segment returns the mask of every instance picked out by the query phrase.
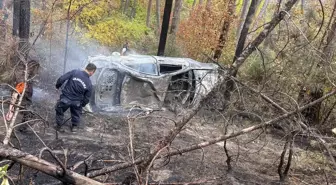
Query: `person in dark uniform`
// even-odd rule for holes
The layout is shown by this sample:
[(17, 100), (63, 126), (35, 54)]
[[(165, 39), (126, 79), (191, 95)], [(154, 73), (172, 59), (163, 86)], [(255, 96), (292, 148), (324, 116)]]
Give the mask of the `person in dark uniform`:
[[(31, 107), (32, 103), (33, 89), (33, 85), (32, 78), (34, 78), (37, 74), (40, 67), (39, 63), (38, 62), (34, 60), (30, 60), (25, 65), (25, 63), (21, 61), (14, 72), (15, 90), (12, 94), (11, 103), (9, 106), (9, 110), (6, 115), (6, 120), (9, 121), (12, 119), (15, 109), (14, 105), (18, 103), (19, 95), (22, 95), (24, 91), (24, 95), (20, 106), (26, 111), (21, 111), (22, 115), (22, 123), (25, 122), (29, 121), (33, 116), (33, 115), (29, 109)], [(24, 125), (19, 126), (18, 130), (21, 132), (26, 130), (28, 128), (26, 124), (22, 124)], [(27, 69), (27, 79), (25, 79), (25, 72)]]
[(70, 107), (71, 119), (71, 123), (70, 128), (72, 132), (76, 132), (78, 128), (80, 122), (80, 118), (82, 110), (82, 106), (83, 107), (90, 102), (89, 101), (92, 91), (92, 86), (91, 81), (89, 77), (93, 75), (96, 71), (96, 67), (93, 63), (89, 63), (84, 70), (73, 70), (65, 74), (58, 79), (56, 83), (56, 89), (58, 89), (65, 83), (64, 87), (62, 89), (62, 93), (55, 107), (56, 113), (56, 127), (55, 127), (57, 131), (64, 132), (62, 128), (64, 121), (64, 114)]
[(127, 40), (126, 42), (123, 46), (122, 50), (121, 51), (121, 56), (124, 56), (128, 55), (129, 49), (129, 45)]

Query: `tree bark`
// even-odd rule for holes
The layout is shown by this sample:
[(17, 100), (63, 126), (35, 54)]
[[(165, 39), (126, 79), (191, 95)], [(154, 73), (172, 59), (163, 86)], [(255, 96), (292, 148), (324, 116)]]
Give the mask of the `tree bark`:
[(251, 0), (243, 0), (242, 10), (241, 13), (240, 18), (238, 22), (238, 28), (236, 33), (236, 37), (239, 38), (241, 30), (242, 30), (243, 24), (245, 20), (246, 15), (248, 10), (248, 6), (249, 6)]
[(240, 55), (244, 48), (245, 43), (248, 33), (250, 26), (252, 22), (252, 19), (255, 13), (256, 7), (257, 9), (258, 1), (260, 0), (252, 0), (244, 23), (240, 34), (236, 49), (234, 59), (233, 57), (233, 61), (235, 61), (237, 57), (238, 56)]
[(70, 24), (70, 11), (72, 3), (72, 0), (70, 0), (69, 3), (69, 5), (67, 11), (67, 22), (66, 33), (65, 48), (64, 61), (63, 74), (65, 74), (66, 70), (67, 57), (68, 49), (69, 34)]
[(149, 26), (150, 22), (150, 17), (152, 4), (152, 0), (148, 0), (147, 12), (146, 21), (146, 26), (149, 27), (150, 25)]
[(207, 0), (206, 5), (206, 10), (209, 11), (210, 11), (212, 3), (212, 0)]
[(197, 0), (194, 0), (192, 5), (192, 9), (195, 7)]
[(182, 8), (183, 0), (175, 0), (175, 4), (173, 14), (172, 22), (171, 27), (170, 34), (176, 34), (177, 31), (180, 18), (181, 8)]
[(226, 18), (223, 24), (219, 38), (219, 40), (215, 50), (214, 53), (213, 59), (216, 61), (218, 61), (221, 56), (222, 52), (223, 49), (226, 43), (229, 31), (232, 18), (234, 14), (235, 0), (229, 0), (228, 3), (227, 10), (229, 18)]
[(8, 25), (7, 21), (9, 12), (8, 13), (9, 6), (13, 3), (9, 3), (5, 0), (0, 0), (0, 17), (1, 15), (0, 24), (0, 40), (5, 40), (7, 32), (7, 25)]
[[(19, 42), (23, 45), (21, 46), (27, 45), (28, 45), (29, 41), (30, 31), (30, 0), (21, 0), (20, 7), (20, 13), (19, 36), (22, 41), (23, 42)], [(27, 54), (26, 52), (25, 55)], [(23, 47), (19, 47), (21, 48)]]
[(159, 56), (163, 56), (164, 54), (166, 43), (168, 31), (169, 27), (170, 17), (172, 6), (173, 0), (166, 0), (165, 5), (163, 19), (161, 30), (160, 39), (159, 44), (158, 51), (157, 55)]
[[(12, 32), (13, 36), (18, 36), (20, 39), (19, 48), (20, 54), (22, 54), (24, 58), (26, 58), (29, 50), (28, 43), (29, 45), (30, 27), (30, 0), (14, 0), (13, 7), (13, 25)], [(17, 60), (19, 59), (14, 59)]]
[(127, 14), (127, 12), (129, 5), (129, 1), (131, 0), (125, 0), (125, 3), (123, 13), (126, 14)]
[(55, 178), (65, 183), (71, 184), (82, 185), (88, 185), (86, 184), (95, 185), (104, 185), (101, 183), (93, 180), (89, 178), (84, 176), (68, 170), (64, 173), (63, 169), (60, 167), (41, 159), (27, 153), (25, 153), (19, 150), (0, 144), (0, 157), (14, 161), (18, 163), (37, 170), (42, 172)]
[(134, 19), (136, 15), (137, 4), (137, 0), (133, 0), (132, 13), (131, 17)]
[(253, 28), (254, 29), (256, 29), (258, 25), (258, 23), (263, 23), (259, 20), (262, 20), (263, 16), (265, 18), (264, 14), (265, 14), (266, 11), (269, 4), (270, 0), (265, 0), (263, 5), (258, 15), (254, 25)]
[[(328, 64), (330, 63), (332, 58), (333, 58), (333, 49), (335, 37), (336, 25), (336, 16), (332, 19), (334, 19), (328, 34), (327, 37), (326, 44), (323, 49), (324, 58), (325, 62), (324, 63)], [(336, 6), (336, 3), (335, 4)]]
[(329, 28), (332, 23), (332, 21), (335, 17), (333, 16), (335, 16), (336, 6), (336, 1), (335, 1), (332, 12), (330, 18), (326, 27), (326, 29), (322, 37), (320, 42), (319, 49), (320, 49), (324, 42), (325, 37), (330, 30), (330, 28)]
[[(41, 5), (41, 10), (44, 12), (46, 9), (46, 0), (42, 0), (41, 3), (42, 7)], [(44, 22), (46, 21), (43, 21), (40, 26), (40, 30), (42, 30), (41, 35), (43, 36), (44, 35), (45, 23)], [(46, 18), (47, 21), (49, 17), (48, 15), (48, 18)]]
[(301, 10), (302, 14), (305, 14), (306, 6), (306, 0), (301, 0)]
[[(294, 135), (293, 137), (291, 133), (287, 135), (287, 139), (280, 157), (280, 161), (278, 167), (278, 174), (281, 182), (283, 183), (287, 179), (289, 170), (291, 165), (293, 154), (293, 145)], [(283, 171), (283, 167), (285, 163), (285, 159), (287, 151), (288, 149), (289, 151), (288, 157), (287, 159), (287, 163), (285, 168)]]
[(160, 27), (160, 0), (156, 0), (156, 17), (157, 29), (159, 33)]
[(20, 1), (22, 0), (14, 0), (13, 3), (13, 23), (12, 32), (13, 36), (19, 36), (19, 32), (20, 18)]
[(124, 6), (123, 5), (125, 0), (120, 0), (120, 10), (123, 14), (123, 8)]

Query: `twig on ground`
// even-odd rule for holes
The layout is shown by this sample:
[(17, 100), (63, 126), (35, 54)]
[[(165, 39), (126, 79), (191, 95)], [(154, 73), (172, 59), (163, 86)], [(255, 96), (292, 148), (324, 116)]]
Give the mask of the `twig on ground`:
[(39, 157), (41, 160), (43, 152), (46, 151), (52, 156), (61, 167), (63, 170), (62, 175), (65, 175), (66, 171), (66, 167), (65, 166), (60, 160), (53, 152), (50, 148), (46, 147), (42, 148), (40, 152)]

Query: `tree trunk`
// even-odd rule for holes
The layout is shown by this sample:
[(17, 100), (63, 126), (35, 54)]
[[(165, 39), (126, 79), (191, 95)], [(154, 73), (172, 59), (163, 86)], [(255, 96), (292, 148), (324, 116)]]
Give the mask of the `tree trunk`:
[(241, 30), (242, 30), (243, 24), (244, 23), (248, 8), (249, 5), (251, 0), (243, 0), (243, 4), (241, 12), (240, 18), (238, 22), (238, 28), (236, 34), (236, 38), (239, 38)]
[(330, 18), (326, 27), (326, 29), (322, 37), (320, 42), (319, 49), (321, 48), (321, 47), (324, 43), (325, 36), (326, 36), (330, 29), (331, 28), (329, 28), (332, 23), (332, 21), (335, 15), (336, 7), (336, 0), (333, 7), (333, 10), (331, 14)]
[(120, 10), (123, 14), (123, 10), (124, 6), (123, 7), (125, 0), (120, 0)]
[(126, 14), (127, 14), (127, 12), (129, 5), (129, 1), (131, 0), (125, 0), (125, 3), (123, 13)]
[(134, 19), (136, 15), (137, 4), (137, 0), (133, 0), (133, 5), (132, 10), (131, 17)]
[(158, 51), (157, 55), (159, 56), (163, 56), (164, 54), (167, 37), (169, 26), (171, 11), (173, 2), (171, 1), (173, 0), (166, 0), (165, 5), (163, 19), (161, 30), (160, 39), (159, 44)]
[[(333, 19), (334, 19), (333, 21), (330, 29), (327, 36), (326, 44), (323, 49), (324, 58), (325, 62), (322, 62), (326, 64), (330, 64), (330, 63), (333, 57), (333, 49), (335, 37), (336, 25), (336, 16), (334, 16)], [(336, 6), (336, 3), (335, 4)]]
[(70, 26), (70, 11), (72, 3), (72, 0), (70, 0), (69, 3), (69, 4), (67, 12), (67, 22), (66, 33), (65, 48), (64, 61), (63, 74), (65, 74), (66, 70), (67, 57), (68, 49), (69, 32)]
[(9, 3), (5, 0), (0, 0), (0, 15), (2, 19), (0, 19), (0, 40), (5, 40), (7, 31), (7, 24), (8, 26), (7, 21), (9, 12), (6, 10), (8, 10), (11, 3)]
[(199, 5), (202, 5), (203, 4), (203, 0), (199, 0)]
[(263, 5), (258, 15), (254, 25), (253, 28), (254, 29), (256, 29), (258, 25), (258, 23), (262, 23), (260, 20), (264, 17), (265, 19), (265, 16), (264, 15), (266, 11), (269, 4), (270, 0), (265, 0)]
[(12, 32), (13, 36), (19, 36), (19, 32), (20, 18), (20, 1), (22, 0), (14, 0), (13, 7), (13, 25)]
[(212, 0), (207, 0), (206, 5), (206, 10), (209, 11), (210, 11), (212, 3)]
[(160, 29), (160, 0), (156, 0), (156, 17), (157, 29), (158, 33)]
[(147, 14), (146, 19), (146, 26), (149, 27), (150, 25), (150, 16), (151, 12), (152, 0), (148, 0)]
[(228, 3), (227, 10), (229, 18), (226, 18), (223, 24), (220, 35), (218, 43), (214, 52), (213, 60), (218, 61), (221, 56), (222, 52), (223, 49), (226, 43), (229, 31), (232, 18), (234, 14), (235, 0), (230, 0)]
[(306, 0), (301, 0), (301, 13), (304, 14), (305, 14), (306, 6)]
[[(293, 137), (291, 133), (288, 133), (287, 139), (283, 150), (281, 154), (280, 161), (278, 167), (278, 173), (280, 180), (281, 183), (284, 183), (288, 176), (288, 172), (289, 172), (292, 161), (293, 153), (293, 149), (294, 135)], [(285, 160), (286, 154), (288, 149), (289, 152), (288, 153), (287, 163), (285, 168), (283, 171), (283, 167), (285, 164)]]
[[(42, 22), (40, 26), (41, 33), (42, 37), (44, 35), (45, 23), (44, 24), (45, 20), (44, 22)], [(42, 0), (41, 3), (42, 3), (41, 10), (44, 12), (46, 9), (46, 0)], [(46, 21), (47, 21), (49, 17), (45, 19), (47, 20)]]
[(19, 37), (25, 41), (26, 42), (28, 42), (29, 37), (30, 33), (30, 0), (21, 0), (20, 10), (20, 14)]
[(13, 9), (13, 27), (12, 32), (13, 36), (18, 36), (21, 40), (19, 44), (19, 51), (26, 57), (28, 51), (28, 47), (30, 32), (30, 0), (14, 0)]
[(251, 4), (244, 22), (243, 27), (241, 31), (241, 32), (237, 45), (234, 58), (233, 61), (233, 63), (236, 59), (242, 52), (244, 48), (244, 46), (248, 33), (250, 26), (252, 22), (252, 19), (255, 13), (256, 8), (258, 4), (258, 0), (252, 0), (251, 3)]
[(173, 14), (172, 22), (171, 27), (170, 34), (176, 34), (177, 31), (180, 18), (181, 8), (182, 8), (183, 0), (175, 0), (175, 4)]
[(30, 27), (30, 0), (21, 0), (20, 7), (20, 11), (19, 32), (19, 36), (21, 40), (21, 41), (19, 44), (19, 50), (24, 56), (24, 58), (26, 58), (28, 54), (29, 48)]
[(195, 7), (197, 0), (194, 0), (192, 5), (192, 9)]

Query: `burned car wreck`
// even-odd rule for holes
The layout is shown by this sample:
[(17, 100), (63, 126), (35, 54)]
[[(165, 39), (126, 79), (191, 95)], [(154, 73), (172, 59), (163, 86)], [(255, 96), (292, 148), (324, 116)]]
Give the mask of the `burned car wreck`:
[(85, 108), (89, 111), (104, 111), (111, 112), (123, 109), (138, 108), (142, 109), (159, 110), (165, 107), (173, 110), (175, 106), (180, 106), (186, 108), (194, 104), (210, 91), (218, 80), (218, 66), (214, 64), (202, 63), (196, 61), (188, 58), (180, 58), (138, 55), (119, 56), (117, 55), (107, 56), (99, 55), (90, 57), (85, 61), (84, 66), (88, 63), (94, 63), (97, 67), (96, 73), (91, 78), (94, 89), (92, 94), (90, 104)]

